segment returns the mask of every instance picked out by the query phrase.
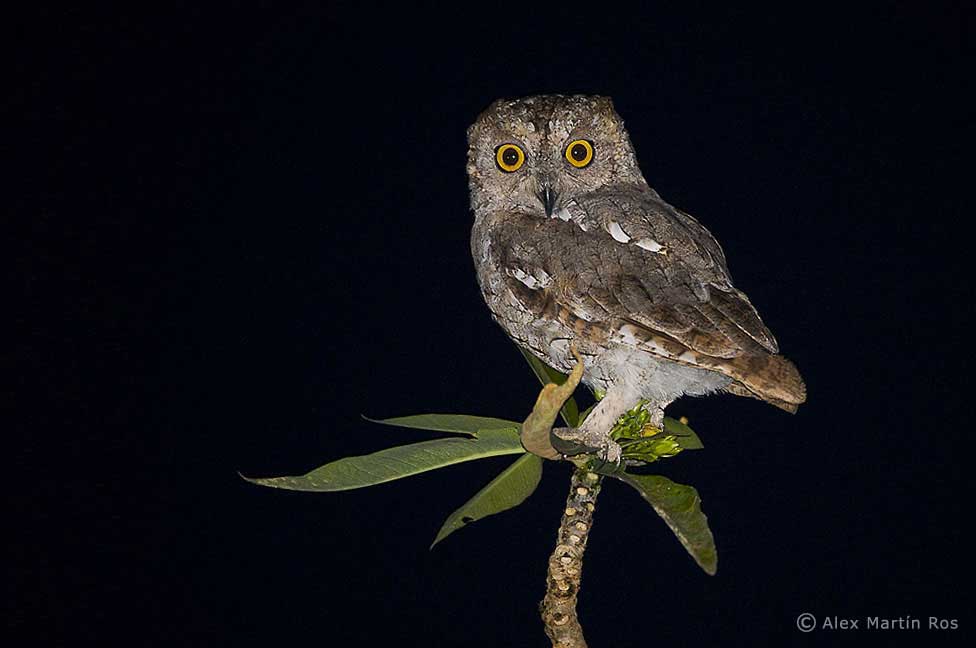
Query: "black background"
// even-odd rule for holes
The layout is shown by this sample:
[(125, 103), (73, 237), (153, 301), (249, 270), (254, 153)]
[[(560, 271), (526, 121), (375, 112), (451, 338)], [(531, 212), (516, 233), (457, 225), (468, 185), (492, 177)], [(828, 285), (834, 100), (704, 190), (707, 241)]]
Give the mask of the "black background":
[[(536, 609), (570, 471), (549, 464), (539, 490), (521, 507), (462, 530), (428, 553), (442, 519), (506, 465), (507, 458), (477, 462), (361, 491), (316, 495), (264, 490), (236, 476), (299, 473), (336, 458), (428, 437), (420, 432), (375, 426), (360, 419), (442, 410), (522, 419), (534, 401), (537, 383), (481, 302), (469, 253), (465, 129), (494, 98), (553, 92), (609, 94), (629, 127), (645, 176), (666, 200), (696, 215), (724, 244), (732, 273), (808, 380), (809, 401), (794, 418), (755, 401), (726, 396), (678, 401), (668, 412), (688, 416), (708, 447), (660, 464), (662, 472), (699, 490), (720, 550), (718, 576), (704, 576), (638, 495), (616, 482), (604, 488), (588, 553), (579, 613), (593, 646), (882, 643), (939, 645), (973, 638), (964, 467), (971, 307), (967, 286), (972, 244), (963, 139), (973, 112), (962, 100), (972, 83), (961, 53), (973, 25), (960, 7), (795, 8), (769, 12), (590, 6), (585, 13), (533, 4), (393, 12), (378, 5), (237, 7), (39, 11), (11, 23), (5, 150), (16, 167), (5, 194), (14, 214), (14, 294), (29, 298), (7, 312), (15, 326), (13, 480), (8, 488), (14, 544), (6, 605), (10, 624), (35, 644), (545, 646)], [(800, 612), (862, 619), (867, 615), (957, 618), (959, 631), (798, 633), (794, 624)]]

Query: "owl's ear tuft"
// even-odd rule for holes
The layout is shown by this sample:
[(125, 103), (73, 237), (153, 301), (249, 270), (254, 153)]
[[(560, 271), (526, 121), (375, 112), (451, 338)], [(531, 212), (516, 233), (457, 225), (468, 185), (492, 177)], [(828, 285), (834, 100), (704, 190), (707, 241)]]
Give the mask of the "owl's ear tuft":
[(475, 142), (483, 133), (489, 124), (496, 122), (500, 113), (501, 109), (511, 102), (505, 99), (497, 99), (490, 104), (480, 113), (475, 121), (467, 130), (467, 137), (469, 145), (473, 146)]
[(598, 95), (593, 97), (595, 106), (598, 110), (612, 114), (616, 114), (614, 104), (612, 98), (605, 96), (600, 96)]
[(505, 108), (509, 108), (517, 101), (503, 98), (498, 98), (486, 107), (479, 117), (479, 122), (483, 119), (488, 119), (490, 115), (496, 117), (505, 112)]
[(602, 117), (604, 126), (612, 132), (616, 131), (626, 137), (626, 132), (623, 119), (616, 110), (613, 100), (609, 97), (599, 97), (598, 109), (599, 113)]

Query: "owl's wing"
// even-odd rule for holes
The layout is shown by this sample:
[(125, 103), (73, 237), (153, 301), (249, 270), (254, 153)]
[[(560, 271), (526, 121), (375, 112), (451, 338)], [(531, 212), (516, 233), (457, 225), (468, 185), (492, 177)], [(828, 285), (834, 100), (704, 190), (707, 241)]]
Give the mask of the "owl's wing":
[[(721, 249), (709, 232), (691, 217), (670, 207), (653, 193), (617, 191), (591, 194), (570, 208), (571, 219), (565, 220), (526, 216), (507, 219), (492, 230), (492, 249), (504, 272), (508, 288), (527, 309), (544, 318), (557, 318), (581, 334), (636, 347), (687, 364), (724, 372), (744, 384), (750, 391), (769, 401), (802, 402), (802, 381), (797, 373), (791, 388), (784, 390), (743, 378), (752, 372), (796, 373), (794, 368), (780, 366), (777, 343), (744, 293), (733, 288)], [(776, 358), (769, 370), (759, 366), (764, 358)]]

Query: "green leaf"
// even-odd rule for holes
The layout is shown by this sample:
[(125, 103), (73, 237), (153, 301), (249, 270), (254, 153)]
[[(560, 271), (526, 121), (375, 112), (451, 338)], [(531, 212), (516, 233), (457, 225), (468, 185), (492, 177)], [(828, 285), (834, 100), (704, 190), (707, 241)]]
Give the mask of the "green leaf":
[[(566, 375), (548, 366), (529, 352), (519, 346), (518, 348), (527, 361), (537, 377), (543, 385), (551, 383), (562, 385), (567, 379)], [(569, 426), (574, 428), (578, 426), (580, 419), (578, 406), (574, 398), (570, 397), (564, 404), (560, 412), (564, 420)]]
[(517, 428), (478, 430), (478, 438), (452, 438), (438, 439), (386, 449), (369, 455), (344, 458), (325, 465), (303, 475), (266, 478), (243, 478), (253, 483), (274, 488), (304, 491), (339, 491), (365, 487), (394, 480), (460, 463), (494, 456), (524, 453)]
[(649, 437), (639, 439), (620, 441), (623, 459), (639, 460), (648, 463), (652, 463), (662, 458), (675, 456), (683, 450), (676, 437), (659, 433)]
[(717, 568), (717, 552), (712, 534), (708, 526), (707, 519), (700, 507), (701, 500), (697, 492), (693, 487), (675, 483), (660, 475), (639, 475), (627, 473), (618, 473), (613, 476), (627, 483), (637, 490), (667, 524), (687, 551), (704, 571), (710, 575), (715, 575)]
[(580, 413), (578, 418), (580, 425), (586, 419), (596, 406), (599, 403), (594, 403)]
[(466, 434), (473, 437), (477, 437), (480, 430), (511, 428), (518, 431), (520, 423), (497, 418), (476, 416), (460, 414), (422, 414), (384, 419), (373, 419), (363, 416), (365, 420), (376, 423), (393, 426), (455, 433)]
[(528, 453), (516, 461), (449, 516), (444, 523), (433, 542), (431, 548), (452, 533), (469, 523), (512, 508), (520, 504), (535, 491), (541, 479), (543, 462), (540, 457)]
[(673, 435), (682, 449), (688, 450), (705, 448), (702, 442), (692, 429), (680, 421), (669, 417), (665, 417), (664, 422), (664, 430), (666, 434)]

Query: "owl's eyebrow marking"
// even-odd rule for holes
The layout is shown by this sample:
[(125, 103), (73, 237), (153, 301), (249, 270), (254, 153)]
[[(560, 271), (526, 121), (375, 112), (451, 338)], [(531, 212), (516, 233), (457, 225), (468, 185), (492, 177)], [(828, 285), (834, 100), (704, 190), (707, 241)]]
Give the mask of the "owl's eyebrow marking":
[(540, 119), (542, 126), (540, 129), (542, 132), (542, 137), (543, 141), (548, 141), (550, 137), (552, 124), (552, 120), (555, 115), (556, 109), (555, 105), (550, 105), (549, 108), (548, 113), (544, 118), (540, 117)]

